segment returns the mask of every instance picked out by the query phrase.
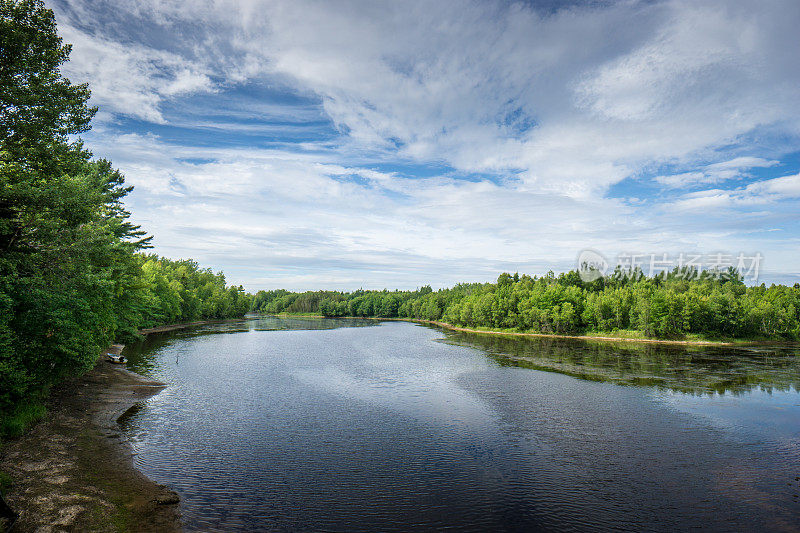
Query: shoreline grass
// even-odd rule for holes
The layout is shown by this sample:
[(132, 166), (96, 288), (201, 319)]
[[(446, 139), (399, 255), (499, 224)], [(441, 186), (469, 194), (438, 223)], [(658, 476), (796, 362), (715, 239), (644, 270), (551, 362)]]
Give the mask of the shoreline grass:
[(0, 439), (4, 440), (10, 438), (14, 438), (22, 436), (27, 430), (31, 426), (43, 418), (46, 414), (47, 410), (45, 405), (42, 401), (30, 400), (16, 405), (13, 412), (0, 418)]
[(313, 313), (282, 313), (258, 315), (285, 318), (317, 318), (321, 319), (336, 318), (387, 321), (402, 321), (414, 323), (434, 325), (455, 331), (483, 334), (528, 337), (572, 339), (590, 341), (621, 342), (632, 342), (681, 345), (718, 346), (774, 345), (797, 346), (797, 342), (760, 338), (705, 337), (697, 334), (690, 334), (680, 338), (666, 338), (647, 337), (641, 330), (628, 330), (594, 331), (581, 334), (568, 335), (522, 330), (515, 328), (462, 327), (444, 322), (401, 317), (373, 317), (351, 316), (331, 317)]

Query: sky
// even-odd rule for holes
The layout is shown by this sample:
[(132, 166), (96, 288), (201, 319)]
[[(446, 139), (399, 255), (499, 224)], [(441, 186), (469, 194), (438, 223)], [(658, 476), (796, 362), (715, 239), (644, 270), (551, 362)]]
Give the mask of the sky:
[(46, 0), (56, 14), (60, 36), (74, 47), (63, 72), (73, 83), (89, 82), (98, 111), (91, 131), (80, 135), (95, 156), (111, 160), (135, 189), (127, 201), (134, 220), (154, 236), (154, 252), (173, 258), (192, 258), (248, 289), (407, 289), (495, 279), (502, 271), (536, 274), (573, 269), (584, 249), (602, 255), (611, 264), (661, 259), (665, 265), (692, 256), (701, 267), (716, 259), (750, 267), (756, 282), (800, 283), (800, 3), (795, 0), (524, 2), (490, 1), (378, 1), (135, 0)]

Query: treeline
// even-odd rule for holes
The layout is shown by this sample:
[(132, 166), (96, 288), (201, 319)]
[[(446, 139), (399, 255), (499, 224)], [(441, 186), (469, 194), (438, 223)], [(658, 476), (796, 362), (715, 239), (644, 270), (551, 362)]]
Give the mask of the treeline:
[(333, 317), (339, 316), (405, 318), (444, 322), (464, 327), (575, 335), (620, 332), (664, 339), (676, 339), (692, 336), (711, 338), (752, 338), (796, 340), (800, 338), (800, 286), (746, 286), (736, 271), (719, 272), (677, 269), (647, 278), (640, 271), (626, 272), (618, 270), (610, 276), (585, 283), (576, 271), (555, 275), (551, 272), (542, 277), (503, 273), (494, 284), (459, 284), (452, 288), (433, 291), (427, 286), (415, 291), (376, 291), (291, 293), (286, 291), (259, 291), (254, 298), (254, 308), (261, 313), (310, 313)]
[(209, 319), (218, 319), (242, 316), (249, 312), (252, 305), (252, 295), (245, 292), (242, 286), (227, 286), (223, 272), (214, 273), (210, 268), (201, 268), (194, 260), (172, 260), (154, 255), (137, 254), (142, 274), (142, 282), (139, 304), (140, 315), (137, 322), (137, 328), (141, 329), (158, 325)]
[(75, 85), (61, 75), (60, 67), (68, 58), (71, 49), (57, 35), (53, 13), (38, 1), (0, 1), (0, 434), (16, 433), (42, 407), (37, 403), (51, 385), (93, 367), (101, 350), (116, 340), (130, 338), (141, 328), (171, 322), (242, 315), (250, 308), (250, 300), (240, 287), (226, 287), (224, 277), (189, 261), (173, 261), (139, 253), (149, 247), (150, 238), (131, 221), (122, 201), (133, 188), (125, 186), (123, 176), (107, 161), (95, 159), (74, 136), (88, 129), (96, 109), (88, 106), (89, 90), (86, 85)]

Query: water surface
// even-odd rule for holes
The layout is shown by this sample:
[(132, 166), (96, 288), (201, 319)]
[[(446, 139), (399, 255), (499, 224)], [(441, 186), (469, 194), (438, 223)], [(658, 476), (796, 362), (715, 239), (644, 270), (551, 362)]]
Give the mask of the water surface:
[(690, 529), (795, 531), (800, 520), (800, 356), (792, 348), (726, 349), (618, 345), (547, 339), (522, 339), (443, 331), (402, 322), (270, 318), (213, 325), (149, 337), (145, 345), (129, 348), (130, 368), (168, 382), (168, 387), (123, 421), (124, 428), (134, 444), (137, 465), (146, 475), (179, 491), (186, 529), (208, 531), (316, 530), (335, 531), (399, 531), (440, 529), (505, 531), (627, 529), (664, 531)]

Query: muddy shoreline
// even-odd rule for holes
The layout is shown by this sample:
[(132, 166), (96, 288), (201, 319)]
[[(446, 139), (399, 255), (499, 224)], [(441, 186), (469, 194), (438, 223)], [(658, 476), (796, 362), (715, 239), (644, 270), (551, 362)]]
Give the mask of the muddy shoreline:
[(93, 370), (54, 389), (47, 402), (47, 415), (23, 436), (5, 443), (0, 460), (0, 469), (12, 477), (13, 485), (6, 495), (6, 502), (20, 514), (14, 532), (104, 531), (172, 532), (181, 530), (177, 495), (166, 487), (153, 482), (134, 467), (131, 446), (122, 434), (117, 419), (135, 404), (160, 392), (165, 385), (126, 370), (101, 358)]
[[(65, 382), (54, 388), (46, 402), (47, 414), (23, 436), (5, 442), (0, 450), (0, 470), (11, 476), (13, 484), (4, 496), (7, 503), (19, 516), (13, 528), (14, 532), (38, 532), (92, 531), (171, 532), (181, 531), (178, 495), (166, 487), (153, 482), (134, 467), (132, 447), (122, 434), (118, 420), (138, 403), (160, 392), (166, 385), (131, 372), (100, 357), (94, 369), (80, 377)], [(241, 319), (217, 319), (167, 325), (140, 330), (143, 335)], [(125, 346), (113, 345), (107, 351), (119, 354)]]

